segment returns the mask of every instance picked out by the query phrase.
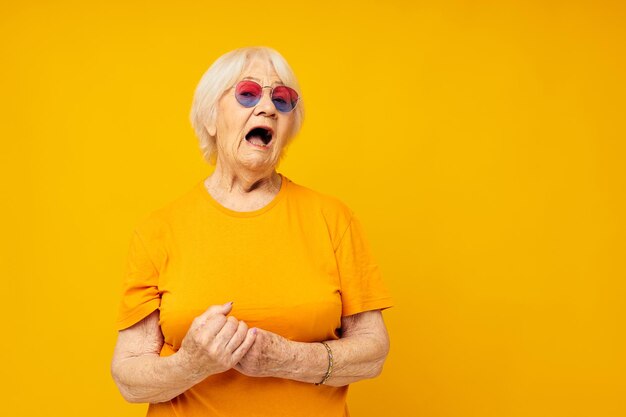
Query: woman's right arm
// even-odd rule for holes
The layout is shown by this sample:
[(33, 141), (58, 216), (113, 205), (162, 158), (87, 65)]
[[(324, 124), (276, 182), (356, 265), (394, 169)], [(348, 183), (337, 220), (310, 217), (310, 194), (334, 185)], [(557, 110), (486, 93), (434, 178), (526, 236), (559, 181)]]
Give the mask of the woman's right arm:
[(132, 326), (119, 332), (111, 366), (111, 374), (123, 397), (128, 401), (134, 403), (156, 403), (170, 400), (211, 375), (231, 369), (245, 354), (255, 341), (256, 331), (232, 316), (226, 317), (232, 308), (232, 304), (210, 306), (203, 314), (194, 319), (178, 351), (170, 356), (160, 357), (160, 351), (164, 342), (159, 323), (159, 310), (155, 310), (148, 316)]

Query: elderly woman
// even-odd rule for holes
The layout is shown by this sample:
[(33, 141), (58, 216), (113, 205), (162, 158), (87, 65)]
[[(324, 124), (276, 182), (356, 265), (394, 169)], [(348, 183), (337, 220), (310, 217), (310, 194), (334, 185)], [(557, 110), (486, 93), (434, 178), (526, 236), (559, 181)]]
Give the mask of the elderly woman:
[(125, 400), (135, 403), (150, 403), (147, 416), (349, 416), (346, 401), (348, 384), (380, 374), (390, 346), (381, 311), (393, 304), (365, 238), (361, 224), (352, 211), (339, 200), (297, 184), (275, 170), (283, 152), (302, 124), (303, 110), (297, 81), (287, 62), (273, 48), (239, 48), (220, 57), (203, 76), (196, 90), (190, 117), (206, 160), (215, 166), (214, 172), (181, 196), (138, 222), (131, 239), (123, 295), (116, 327), (119, 331), (111, 367), (112, 376)]

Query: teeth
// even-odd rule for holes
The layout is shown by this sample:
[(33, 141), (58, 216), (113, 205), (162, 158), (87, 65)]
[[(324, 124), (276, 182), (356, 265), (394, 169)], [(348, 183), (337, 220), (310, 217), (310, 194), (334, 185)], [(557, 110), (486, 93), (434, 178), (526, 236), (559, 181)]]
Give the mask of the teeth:
[(254, 136), (254, 137), (247, 139), (249, 138), (245, 138), (243, 139), (255, 146), (267, 147), (271, 143), (265, 143), (262, 138), (257, 137), (259, 136)]
[(271, 143), (273, 139), (272, 134), (268, 129), (262, 127), (258, 127), (252, 129), (246, 134), (245, 139), (250, 143), (256, 146), (264, 147), (268, 147)]

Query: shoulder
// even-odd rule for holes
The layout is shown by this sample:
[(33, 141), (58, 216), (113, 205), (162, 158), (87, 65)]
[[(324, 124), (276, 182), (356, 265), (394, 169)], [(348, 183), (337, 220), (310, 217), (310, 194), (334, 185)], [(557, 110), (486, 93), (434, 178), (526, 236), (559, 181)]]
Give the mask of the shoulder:
[(303, 185), (298, 184), (287, 178), (289, 185), (291, 197), (298, 203), (307, 205), (318, 209), (326, 215), (331, 216), (344, 216), (351, 217), (353, 212), (347, 204), (336, 196), (318, 191)]
[(339, 240), (350, 224), (354, 215), (353, 211), (344, 201), (337, 197), (330, 194), (318, 191), (296, 183), (289, 179), (290, 197), (296, 207), (300, 207), (308, 211), (312, 211), (321, 216), (325, 222), (334, 244), (338, 244)]
[(188, 217), (191, 212), (197, 210), (198, 202), (200, 194), (199, 192), (202, 185), (202, 180), (195, 184), (168, 201), (145, 213), (135, 222), (135, 232), (143, 236), (151, 238), (157, 238), (164, 237), (173, 224), (179, 219)]

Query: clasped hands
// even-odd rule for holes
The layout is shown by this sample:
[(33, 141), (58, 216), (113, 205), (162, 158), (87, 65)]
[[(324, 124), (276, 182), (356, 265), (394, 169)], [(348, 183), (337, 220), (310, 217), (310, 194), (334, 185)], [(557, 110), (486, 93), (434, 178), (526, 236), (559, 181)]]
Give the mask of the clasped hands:
[(202, 314), (194, 319), (177, 352), (184, 366), (195, 376), (205, 377), (214, 374), (223, 372), (233, 368), (243, 374), (249, 376), (256, 377), (277, 376), (288, 357), (289, 341), (281, 336), (259, 328), (249, 329), (245, 323), (231, 316), (226, 317), (232, 309), (232, 302), (222, 305), (214, 305), (210, 307)]

